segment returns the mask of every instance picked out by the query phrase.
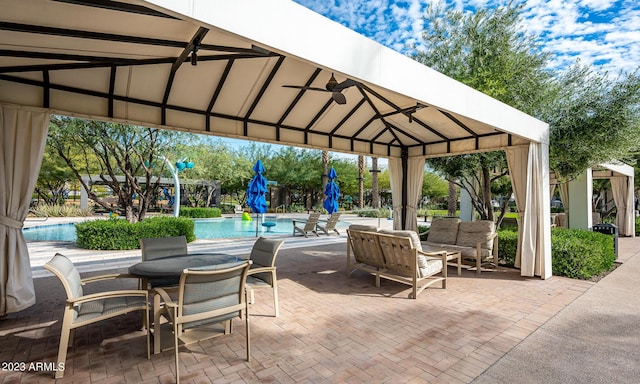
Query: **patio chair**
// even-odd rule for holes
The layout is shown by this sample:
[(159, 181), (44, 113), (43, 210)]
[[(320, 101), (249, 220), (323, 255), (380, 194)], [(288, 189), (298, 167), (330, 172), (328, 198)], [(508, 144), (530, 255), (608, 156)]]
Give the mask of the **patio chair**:
[[(316, 227), (319, 221), (320, 213), (311, 213), (307, 220), (292, 220), (293, 226), (293, 235), (295, 236), (296, 232), (299, 232), (306, 237), (308, 237), (308, 233), (311, 232), (318, 236)], [(297, 223), (305, 224), (301, 226), (298, 226)]]
[(240, 215), (244, 213), (244, 209), (243, 208), (240, 204), (236, 204), (234, 208), (234, 214), (240, 214)]
[[(185, 345), (225, 334), (229, 334), (232, 329), (232, 321), (236, 316), (245, 319), (246, 343), (246, 360), (250, 362), (250, 339), (247, 294), (245, 287), (246, 276), (253, 261), (248, 260), (240, 263), (232, 263), (219, 266), (184, 270), (180, 279), (177, 302), (171, 299), (166, 291), (160, 287), (155, 290), (162, 298), (164, 302), (163, 308), (154, 315), (154, 352), (160, 349), (162, 334), (161, 317), (165, 317), (168, 321), (163, 332), (167, 334), (166, 326), (171, 325), (175, 358), (175, 365), (176, 383), (180, 383), (179, 364), (179, 351), (180, 341)], [(224, 323), (224, 332), (213, 328), (220, 323)]]
[(279, 317), (279, 307), (277, 287), (277, 280), (275, 263), (278, 252), (285, 240), (268, 239), (264, 237), (260, 237), (254, 244), (251, 250), (250, 259), (253, 263), (249, 272), (246, 283), (250, 296), (249, 303), (254, 304), (254, 289), (269, 288), (273, 290), (274, 308), (275, 317)]
[[(330, 217), (326, 220), (319, 220), (319, 222), (316, 226), (318, 230), (324, 232), (328, 236), (330, 231), (333, 231), (340, 235), (340, 232), (336, 229), (336, 225), (339, 221), (339, 220), (341, 213), (337, 212), (333, 212), (335, 213), (331, 213)], [(325, 222), (325, 224), (321, 224), (320, 222)]]
[[(147, 358), (150, 358), (150, 342), (148, 322), (149, 315), (148, 294), (147, 290), (115, 290), (85, 295), (83, 291), (83, 284), (112, 279), (133, 277), (129, 275), (115, 274), (98, 276), (82, 279), (74, 265), (67, 257), (59, 253), (43, 266), (59, 278), (67, 295), (64, 311), (57, 362), (57, 368), (65, 364), (68, 346), (73, 343), (74, 334), (76, 328), (108, 319), (134, 311), (144, 311), (143, 326), (146, 331), (147, 345)], [(64, 370), (58, 370), (55, 374), (56, 379), (64, 377)]]
[(182, 236), (155, 238), (144, 238), (140, 239), (140, 247), (143, 261), (157, 259), (157, 258), (180, 255), (184, 254), (188, 254), (188, 248), (186, 238), (183, 234)]
[[(188, 255), (188, 248), (186, 238), (183, 234), (182, 236), (180, 236), (157, 238), (144, 238), (140, 239), (140, 246), (142, 258), (142, 261), (152, 260), (165, 257), (181, 255)], [(141, 287), (145, 287), (149, 289), (156, 287), (176, 286), (178, 282), (174, 279), (142, 279), (141, 283), (142, 283)]]

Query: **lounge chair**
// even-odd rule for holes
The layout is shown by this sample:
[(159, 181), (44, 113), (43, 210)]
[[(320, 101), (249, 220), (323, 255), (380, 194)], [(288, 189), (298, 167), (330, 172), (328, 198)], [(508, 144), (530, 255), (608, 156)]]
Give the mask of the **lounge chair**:
[[(293, 226), (293, 235), (295, 236), (296, 232), (299, 232), (306, 237), (308, 237), (308, 233), (311, 232), (318, 236), (316, 227), (319, 221), (320, 213), (311, 213), (306, 221), (304, 220), (292, 220)], [(297, 223), (304, 224), (304, 225), (298, 227)]]
[(326, 220), (319, 220), (319, 222), (316, 226), (318, 231), (323, 231), (327, 236), (331, 230), (340, 235), (340, 232), (336, 229), (336, 225), (339, 221), (341, 213), (335, 212), (330, 214), (330, 217)]
[(240, 204), (236, 204), (234, 208), (234, 214), (240, 214), (240, 215), (244, 213), (244, 209), (243, 208)]

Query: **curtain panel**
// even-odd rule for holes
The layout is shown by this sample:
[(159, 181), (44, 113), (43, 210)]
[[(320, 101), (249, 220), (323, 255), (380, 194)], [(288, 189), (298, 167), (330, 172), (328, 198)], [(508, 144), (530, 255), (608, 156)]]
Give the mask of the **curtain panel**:
[(27, 215), (32, 195), (38, 175), (45, 147), (49, 122), (49, 112), (30, 110), (10, 105), (0, 104), (0, 143), (2, 150), (0, 157), (0, 316), (20, 311), (34, 304), (35, 297), (28, 251), (22, 232), (22, 226)]

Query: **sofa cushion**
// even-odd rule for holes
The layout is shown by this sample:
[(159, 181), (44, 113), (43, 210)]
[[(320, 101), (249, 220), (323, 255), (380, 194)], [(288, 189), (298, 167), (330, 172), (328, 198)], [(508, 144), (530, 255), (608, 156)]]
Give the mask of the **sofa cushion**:
[(417, 249), (422, 251), (422, 247), (419, 236), (415, 231), (407, 230), (400, 230), (380, 229), (379, 233), (387, 234), (402, 237), (410, 237), (413, 248)]
[(421, 277), (426, 277), (442, 271), (443, 264), (441, 259), (433, 259), (422, 256), (418, 256), (418, 261)]
[(367, 225), (353, 224), (349, 226), (350, 231), (351, 230), (361, 231), (372, 232), (378, 232), (379, 230), (379, 228), (375, 226)]
[(456, 244), (457, 235), (458, 229), (460, 222), (460, 218), (434, 218), (431, 224), (428, 234), (427, 240), (433, 243)]
[(455, 244), (461, 246), (474, 247), (474, 249), (479, 241), (481, 244), (481, 248), (489, 250), (493, 248), (493, 235), (495, 231), (495, 224), (493, 221), (483, 220), (482, 221), (468, 222), (462, 222), (459, 224), (457, 240)]

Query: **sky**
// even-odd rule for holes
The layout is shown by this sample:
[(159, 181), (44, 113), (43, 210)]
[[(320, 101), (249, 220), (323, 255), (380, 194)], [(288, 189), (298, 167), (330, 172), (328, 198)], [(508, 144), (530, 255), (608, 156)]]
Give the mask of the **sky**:
[[(550, 68), (560, 70), (566, 68), (578, 59), (584, 64), (592, 65), (597, 72), (617, 76), (621, 71), (630, 73), (640, 66), (640, 0), (526, 0), (523, 14), (525, 34), (536, 36), (543, 48), (553, 54), (549, 64)], [(421, 35), (424, 28), (423, 13), (427, 4), (437, 0), (294, 0), (302, 5), (401, 53), (408, 53), (407, 47), (422, 42)], [(446, 4), (453, 4), (456, 8), (470, 11), (479, 7), (494, 7), (507, 4), (506, 0), (444, 0)]]
[[(621, 72), (631, 73), (640, 66), (640, 0), (526, 0), (523, 15), (523, 29), (526, 34), (535, 36), (544, 49), (552, 53), (549, 68), (562, 71), (579, 59), (583, 64), (592, 65), (596, 71), (603, 74), (607, 71), (613, 78)], [(422, 17), (427, 4), (438, 0), (293, 0), (304, 6), (403, 54), (409, 54), (407, 47), (420, 44), (424, 23)], [(480, 7), (493, 7), (506, 5), (509, 0), (444, 0), (446, 4), (451, 4), (460, 9), (471, 11)], [(238, 140), (234, 142), (238, 146), (249, 145), (246, 141)], [(356, 156), (339, 154), (348, 158)]]

